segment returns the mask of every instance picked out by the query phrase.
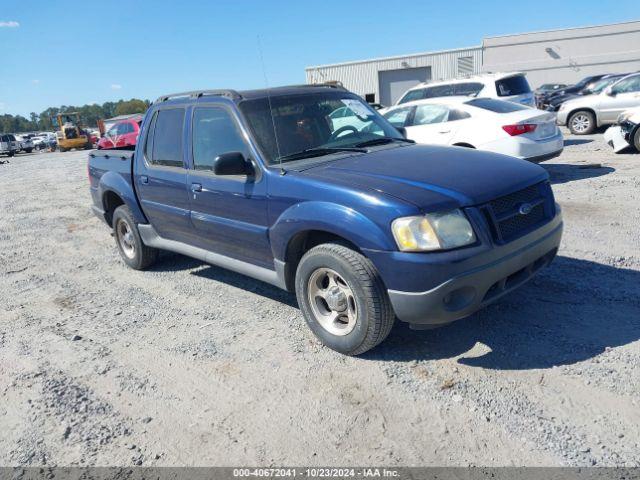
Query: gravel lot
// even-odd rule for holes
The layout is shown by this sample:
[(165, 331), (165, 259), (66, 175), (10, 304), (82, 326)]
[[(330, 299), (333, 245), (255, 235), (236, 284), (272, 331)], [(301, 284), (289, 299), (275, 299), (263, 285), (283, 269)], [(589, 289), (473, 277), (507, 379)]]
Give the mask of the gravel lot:
[(85, 152), (19, 155), (0, 168), (0, 465), (487, 465), (640, 466), (640, 154), (614, 155), (598, 135), (577, 138), (568, 136), (562, 157), (545, 163), (565, 215), (565, 234), (558, 260), (524, 288), (470, 318), (439, 330), (417, 332), (398, 322), (386, 343), (361, 358), (347, 358), (322, 347), (308, 331), (293, 296), (248, 278), (168, 252), (150, 272), (135, 272), (121, 262), (109, 231), (90, 211)]

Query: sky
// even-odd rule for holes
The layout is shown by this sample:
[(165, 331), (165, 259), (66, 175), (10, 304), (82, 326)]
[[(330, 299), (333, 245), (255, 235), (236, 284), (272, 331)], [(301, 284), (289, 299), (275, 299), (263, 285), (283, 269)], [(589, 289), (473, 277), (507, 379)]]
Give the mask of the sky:
[(157, 0), (98, 1), (0, 0), (0, 113), (28, 115), (51, 106), (78, 105), (133, 98), (154, 99), (163, 94), (205, 88), (231, 88), (238, 89), (305, 83), (305, 67), (347, 61), (480, 45), (484, 36), (640, 20), (639, 0), (481, 1), (319, 0), (270, 1), (248, 0), (225, 1)]

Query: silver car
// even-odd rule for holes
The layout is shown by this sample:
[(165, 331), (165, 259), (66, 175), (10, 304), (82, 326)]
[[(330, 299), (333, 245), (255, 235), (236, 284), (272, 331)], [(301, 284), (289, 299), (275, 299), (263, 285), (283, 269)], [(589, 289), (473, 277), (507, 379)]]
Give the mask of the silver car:
[(15, 155), (15, 153), (19, 151), (20, 147), (18, 142), (15, 137), (11, 134), (2, 134), (0, 137), (0, 155), (7, 155), (11, 157)]
[(640, 105), (640, 73), (636, 73), (624, 77), (611, 85), (598, 94), (583, 96), (566, 101), (560, 107), (557, 114), (557, 124), (566, 125), (573, 134), (582, 135), (593, 133), (597, 127), (614, 124), (619, 116), (623, 111)]
[(19, 151), (24, 151), (22, 152), (30, 153), (33, 151), (34, 147), (33, 141), (29, 137), (20, 135), (14, 135), (19, 145)]

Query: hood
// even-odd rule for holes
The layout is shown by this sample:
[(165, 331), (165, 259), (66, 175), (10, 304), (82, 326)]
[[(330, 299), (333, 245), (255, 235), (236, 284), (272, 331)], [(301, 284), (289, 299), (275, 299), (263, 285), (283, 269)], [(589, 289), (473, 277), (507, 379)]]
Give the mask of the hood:
[(584, 106), (593, 107), (597, 107), (599, 103), (600, 98), (600, 94), (589, 94), (587, 95), (577, 96), (569, 99), (564, 102), (565, 108), (572, 108)]
[(305, 170), (304, 174), (330, 182), (338, 182), (384, 193), (413, 204), (427, 211), (433, 211), (447, 207), (453, 208), (480, 204), (547, 179), (548, 175), (544, 169), (530, 162), (498, 154), (459, 147), (411, 145), (394, 148), (388, 148), (365, 154), (351, 156)]

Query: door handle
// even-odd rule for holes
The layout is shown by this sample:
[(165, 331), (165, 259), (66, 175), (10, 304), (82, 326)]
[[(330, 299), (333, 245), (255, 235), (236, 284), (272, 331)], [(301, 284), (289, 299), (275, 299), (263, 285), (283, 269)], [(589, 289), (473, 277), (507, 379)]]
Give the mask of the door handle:
[(198, 183), (192, 183), (191, 186), (191, 191), (194, 192), (201, 192), (202, 190), (202, 185)]
[(442, 131), (438, 131), (438, 133), (443, 134), (450, 133), (450, 130), (440, 130)]
[(147, 184), (149, 183), (149, 179), (148, 176), (144, 175), (143, 174), (140, 178), (141, 183), (143, 184)]

